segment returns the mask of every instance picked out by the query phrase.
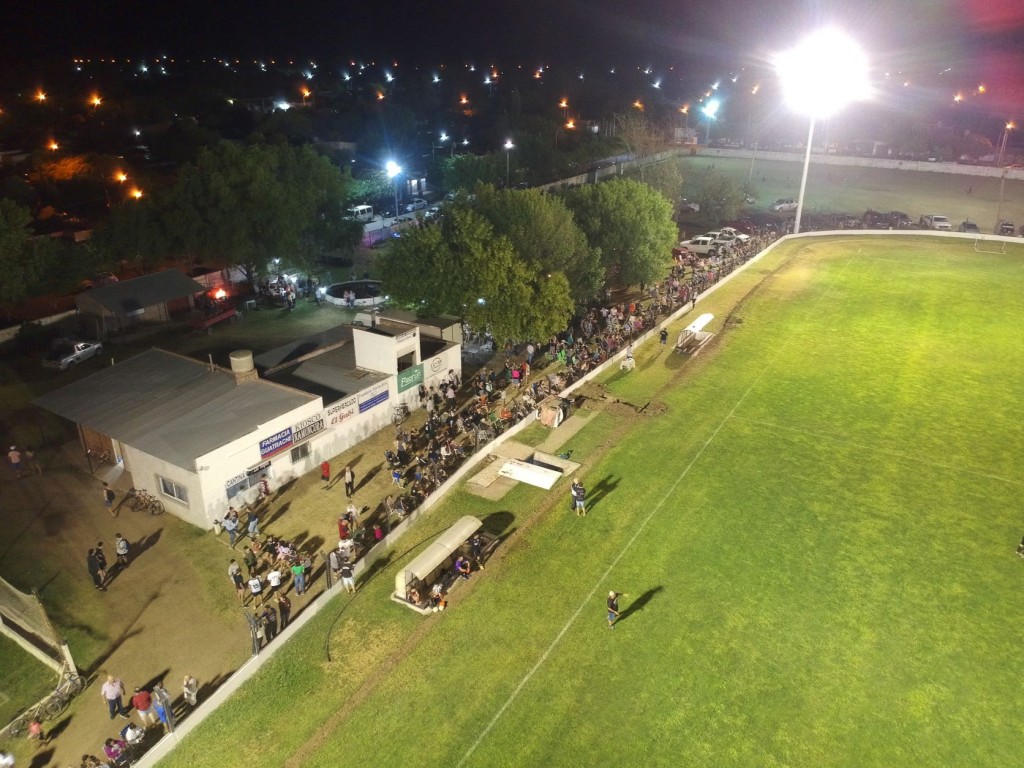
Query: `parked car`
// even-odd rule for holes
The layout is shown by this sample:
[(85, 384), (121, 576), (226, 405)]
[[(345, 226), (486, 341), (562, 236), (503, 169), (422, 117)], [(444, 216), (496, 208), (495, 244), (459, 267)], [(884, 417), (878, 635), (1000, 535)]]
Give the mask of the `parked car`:
[(932, 214), (930, 215), (922, 215), (919, 220), (919, 226), (925, 229), (947, 231), (951, 230), (951, 225), (947, 216), (943, 215)]
[(698, 255), (703, 255), (714, 256), (724, 247), (716, 243), (714, 238), (707, 235), (703, 235), (680, 243), (681, 246)]
[(1011, 236), (1015, 236), (1015, 225), (1011, 222), (1006, 220), (1002, 220), (997, 223), (994, 231), (996, 235)]
[(110, 272), (103, 272), (95, 275), (88, 279), (81, 281), (78, 288), (79, 291), (89, 290), (90, 289), (107, 285), (118, 282), (117, 276)]
[(793, 211), (797, 209), (798, 205), (794, 199), (788, 198), (780, 198), (770, 206), (772, 211), (780, 212), (781, 211)]
[(862, 216), (862, 221), (865, 229), (890, 229), (890, 220), (888, 215), (868, 208)]
[(694, 213), (700, 213), (700, 206), (698, 202), (690, 201), (684, 198), (684, 199), (680, 201), (679, 208), (681, 212), (686, 211)]
[(428, 203), (424, 200), (420, 198), (414, 198), (404, 205), (404, 212), (412, 212), (428, 208)]
[(978, 227), (975, 223), (968, 220), (964, 220), (958, 227), (958, 231), (964, 233), (980, 234), (980, 231)]
[(898, 211), (890, 211), (888, 215), (890, 225), (896, 229), (913, 229), (914, 225), (911, 219), (906, 213)]
[(58, 343), (43, 359), (43, 367), (52, 369), (65, 370), (101, 353), (103, 349), (102, 344), (84, 341)]

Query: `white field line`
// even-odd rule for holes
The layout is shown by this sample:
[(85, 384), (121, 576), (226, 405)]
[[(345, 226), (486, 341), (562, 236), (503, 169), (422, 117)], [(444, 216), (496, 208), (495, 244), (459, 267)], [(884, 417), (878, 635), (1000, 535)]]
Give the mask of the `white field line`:
[[(638, 538), (650, 521), (664, 505), (729, 420), (733, 418), (735, 413), (755, 387), (760, 383), (774, 362), (791, 342), (792, 338), (779, 346), (775, 353), (726, 415), (672, 484), (669, 489), (640, 524), (633, 535), (610, 564), (534, 665), (522, 679), (477, 738), (458, 762), (456, 768), (461, 768), (484, 740), (559, 643), (594, 597), (598, 590)], [(828, 293), (830, 289), (826, 289), (807, 311), (812, 312)], [(852, 256), (836, 276), (841, 277), (852, 261)]]
[(954, 473), (960, 473), (997, 481), (1011, 485), (1024, 485), (1024, 480), (1011, 479), (954, 465), (944, 464), (927, 460), (905, 453), (886, 449), (845, 439), (833, 434), (812, 431), (778, 424), (766, 421), (739, 416), (732, 416), (734, 420), (741, 421), (775, 430), (790, 432), (857, 448), (868, 452), (872, 452)]

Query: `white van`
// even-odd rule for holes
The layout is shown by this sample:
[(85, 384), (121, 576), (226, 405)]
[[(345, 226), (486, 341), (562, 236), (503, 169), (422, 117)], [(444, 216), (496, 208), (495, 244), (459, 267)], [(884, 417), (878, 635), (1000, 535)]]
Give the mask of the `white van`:
[(371, 222), (374, 218), (373, 208), (368, 205), (358, 205), (348, 209), (347, 214), (347, 218), (362, 222)]

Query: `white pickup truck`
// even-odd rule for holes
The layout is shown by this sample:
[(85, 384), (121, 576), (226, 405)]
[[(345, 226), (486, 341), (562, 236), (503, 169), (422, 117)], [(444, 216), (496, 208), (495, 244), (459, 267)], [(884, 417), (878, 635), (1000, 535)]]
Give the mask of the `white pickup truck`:
[(680, 246), (695, 254), (700, 255), (714, 256), (729, 245), (723, 243), (719, 243), (714, 237), (707, 235), (702, 235), (680, 243)]
[(932, 215), (922, 215), (919, 220), (919, 226), (925, 229), (951, 231), (951, 225), (947, 216), (943, 215), (930, 214)]

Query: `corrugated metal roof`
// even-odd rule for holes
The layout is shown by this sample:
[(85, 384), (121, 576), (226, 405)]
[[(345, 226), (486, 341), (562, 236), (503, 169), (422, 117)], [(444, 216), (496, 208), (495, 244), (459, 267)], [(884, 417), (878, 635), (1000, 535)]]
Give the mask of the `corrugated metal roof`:
[(219, 368), (212, 371), (206, 364), (157, 349), (152, 349), (35, 400), (35, 404), (72, 421), (84, 425), (179, 467), (194, 472), (196, 458), (252, 432), (261, 425), (318, 398), (303, 392), (261, 380), (236, 385), (234, 375)]
[(204, 291), (203, 286), (177, 269), (170, 269), (123, 281), (112, 283), (83, 292), (76, 296), (76, 304), (82, 311), (95, 311), (96, 304), (117, 316), (128, 316), (141, 309), (179, 298), (187, 297)]

